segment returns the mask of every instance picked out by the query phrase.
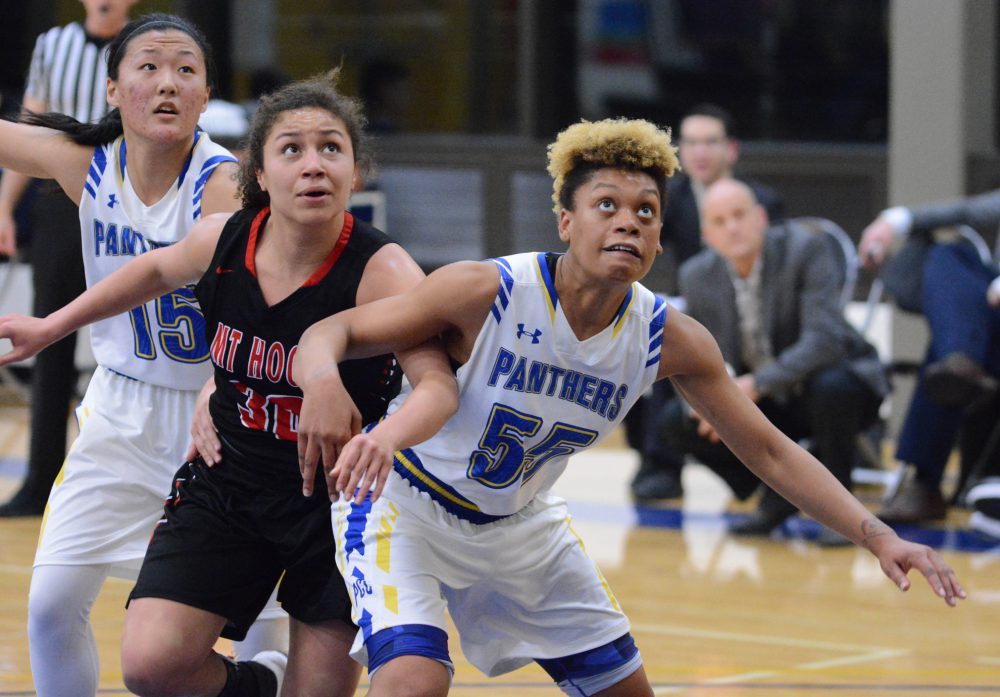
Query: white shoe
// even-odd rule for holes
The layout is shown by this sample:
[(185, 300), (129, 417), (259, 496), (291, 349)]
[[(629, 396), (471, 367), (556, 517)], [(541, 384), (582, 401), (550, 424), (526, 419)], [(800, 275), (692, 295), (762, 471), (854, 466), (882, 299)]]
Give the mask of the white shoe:
[(275, 675), (277, 683), (276, 697), (280, 697), (283, 682), (287, 666), (288, 658), (285, 653), (275, 650), (268, 650), (257, 654), (250, 660), (263, 666), (269, 670)]
[(991, 518), (980, 512), (976, 511), (971, 514), (969, 518), (969, 524), (971, 528), (979, 532), (994, 538), (1000, 539), (1000, 520)]
[(1000, 519), (1000, 477), (988, 477), (978, 482), (969, 489), (964, 502), (976, 511), (994, 519)]

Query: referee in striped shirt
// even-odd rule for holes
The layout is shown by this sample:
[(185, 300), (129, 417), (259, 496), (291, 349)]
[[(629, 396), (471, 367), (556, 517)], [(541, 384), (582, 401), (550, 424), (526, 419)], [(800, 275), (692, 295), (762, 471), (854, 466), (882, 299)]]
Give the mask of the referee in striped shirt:
[[(22, 108), (34, 112), (54, 111), (68, 115), (82, 122), (97, 122), (109, 109), (106, 98), (107, 61), (105, 48), (129, 20), (128, 13), (137, 0), (81, 0), (86, 14), (84, 21), (53, 28), (38, 37), (31, 61)], [(30, 436), (27, 474), (17, 494), (0, 508), (0, 517), (40, 515), (44, 509), (50, 489), (66, 454), (66, 425), (76, 379), (74, 333), (40, 353), (32, 370)], [(35, 197), (31, 214), (31, 256), (34, 296), (33, 315), (43, 317), (67, 303), (85, 290), (77, 205), (52, 183), (42, 183)], [(14, 255), (17, 248), (14, 212), (33, 180), (9, 169), (0, 177), (0, 254)]]

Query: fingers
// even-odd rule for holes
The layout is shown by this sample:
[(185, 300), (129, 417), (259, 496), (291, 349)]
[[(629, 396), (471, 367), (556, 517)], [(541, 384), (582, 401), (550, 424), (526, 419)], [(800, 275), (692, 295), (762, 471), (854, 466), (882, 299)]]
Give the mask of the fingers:
[(887, 565), (883, 565), (883, 570), (887, 575), (901, 591), (906, 592), (910, 587), (910, 582), (903, 568), (895, 562)]
[(341, 496), (352, 497), (356, 504), (362, 504), (371, 493), (374, 502), (381, 494), (392, 466), (392, 453), (369, 435), (362, 433), (350, 440), (341, 452), (334, 470), (335, 476), (330, 486), (331, 500)]
[(377, 501), (381, 496), (388, 479), (388, 475), (391, 468), (391, 461), (390, 466), (384, 470), (380, 469), (375, 480), (375, 486), (372, 495), (372, 502)]
[(0, 356), (0, 366), (5, 366), (23, 359), (18, 350), (14, 350)]
[(335, 482), (335, 491), (338, 496), (342, 494), (348, 496), (355, 491), (360, 474), (359, 467), (359, 455), (357, 446), (353, 439), (341, 450), (337, 463), (337, 476)]
[(221, 449), (221, 443), (211, 421), (206, 423), (197, 419), (192, 424), (191, 434), (192, 442), (189, 449), (194, 451), (195, 456), (200, 456), (208, 467), (212, 467), (220, 462), (222, 458)]
[(954, 607), (958, 598), (964, 599), (966, 595), (954, 572), (934, 550), (927, 549), (927, 553), (918, 565), (919, 569), (933, 589), (936, 594), (945, 599), (948, 605)]
[(877, 269), (883, 262), (885, 255), (885, 248), (880, 241), (874, 241), (866, 246), (868, 247), (862, 249), (861, 256), (863, 266), (867, 269)]
[(363, 476), (359, 476), (359, 483), (354, 500), (356, 504), (361, 504), (369, 494), (377, 478), (379, 468), (373, 466), (369, 466), (365, 468)]
[(963, 599), (967, 597), (954, 571), (940, 556), (937, 552), (925, 546), (906, 543), (908, 548), (901, 554), (883, 564), (884, 571), (903, 592), (910, 588), (910, 582), (906, 574), (909, 569), (916, 568), (926, 579), (935, 594), (944, 599), (948, 605), (954, 607), (959, 599)]
[(302, 492), (304, 496), (309, 497), (313, 494), (313, 489), (316, 473), (317, 464), (320, 456), (320, 450), (317, 444), (317, 439), (308, 437), (309, 436), (300, 432), (298, 440), (299, 467), (303, 482)]

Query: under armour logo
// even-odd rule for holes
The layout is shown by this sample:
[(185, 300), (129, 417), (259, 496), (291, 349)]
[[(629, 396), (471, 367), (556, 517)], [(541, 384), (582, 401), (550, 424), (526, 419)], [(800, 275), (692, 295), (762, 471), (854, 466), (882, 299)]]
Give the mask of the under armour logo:
[(116, 195), (113, 193), (109, 195), (108, 204), (107, 204), (109, 208), (113, 208), (119, 202), (116, 198)]
[(517, 338), (519, 339), (525, 336), (531, 337), (531, 344), (539, 344), (539, 338), (542, 334), (541, 329), (535, 329), (532, 331), (525, 330), (525, 325), (519, 322), (518, 327)]

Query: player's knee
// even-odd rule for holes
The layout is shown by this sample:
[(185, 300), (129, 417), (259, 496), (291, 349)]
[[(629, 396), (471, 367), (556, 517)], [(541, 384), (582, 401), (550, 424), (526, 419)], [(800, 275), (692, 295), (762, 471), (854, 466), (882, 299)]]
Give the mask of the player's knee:
[(89, 621), (89, 607), (77, 607), (59, 594), (33, 591), (29, 594), (28, 605), (28, 632), (30, 641), (51, 643), (58, 640), (60, 636), (67, 637), (76, 632)]
[[(126, 659), (125, 651), (123, 652), (122, 661), (122, 672), (124, 684), (128, 691), (142, 697), (166, 697), (173, 694), (172, 687), (169, 683), (170, 677), (155, 665), (145, 663), (141, 660)], [(164, 684), (163, 679), (167, 679), (168, 683)]]
[[(371, 675), (372, 694), (390, 694), (394, 697), (445, 697), (448, 693), (451, 682), (451, 673), (448, 667), (438, 661), (418, 656), (402, 656), (383, 664), (381, 668)], [(387, 691), (383, 686), (388, 686)]]
[(146, 643), (136, 644), (123, 644), (121, 658), (123, 681), (129, 691), (141, 697), (173, 697), (182, 694), (185, 679), (193, 673), (190, 665), (183, 665), (168, 653)]
[(548, 673), (564, 693), (573, 697), (589, 697), (620, 683), (638, 670), (642, 664), (641, 657), (630, 634), (626, 634), (618, 639), (593, 649), (569, 656), (555, 659), (538, 659), (537, 663)]
[(392, 687), (391, 693), (396, 697), (442, 697), (447, 694), (454, 668), (447, 650), (447, 634), (442, 629), (425, 625), (406, 625), (380, 631), (365, 640), (369, 661), (369, 670), (373, 686), (384, 684)]

